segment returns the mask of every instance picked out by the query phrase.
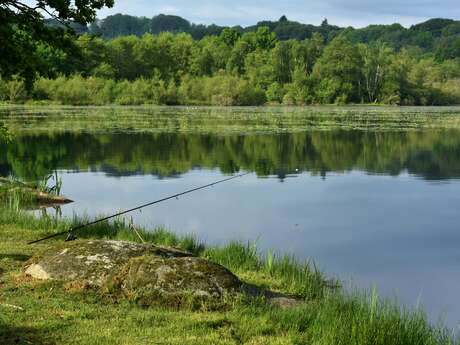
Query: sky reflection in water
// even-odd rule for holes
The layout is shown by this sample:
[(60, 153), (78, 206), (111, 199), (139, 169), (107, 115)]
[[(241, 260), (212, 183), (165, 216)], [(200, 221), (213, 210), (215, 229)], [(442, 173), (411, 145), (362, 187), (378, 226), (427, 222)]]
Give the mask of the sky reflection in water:
[(57, 169), (63, 181), (62, 193), (77, 201), (62, 208), (63, 215), (86, 214), (93, 216), (111, 213), (221, 179), (224, 175), (244, 171), (254, 172), (247, 176), (130, 214), (136, 223), (148, 226), (163, 225), (177, 233), (194, 233), (207, 243), (224, 243), (230, 240), (257, 241), (260, 250), (272, 249), (293, 254), (301, 259), (312, 259), (329, 275), (360, 287), (369, 288), (375, 285), (383, 296), (396, 297), (412, 307), (420, 300), (434, 322), (444, 315), (450, 327), (456, 327), (460, 320), (460, 250), (460, 212), (460, 136), (458, 131), (429, 130), (408, 132), (370, 132), (337, 130), (280, 134), (229, 135), (160, 133), (21, 133), (0, 158), (0, 173), (15, 175), (25, 179), (37, 179)]

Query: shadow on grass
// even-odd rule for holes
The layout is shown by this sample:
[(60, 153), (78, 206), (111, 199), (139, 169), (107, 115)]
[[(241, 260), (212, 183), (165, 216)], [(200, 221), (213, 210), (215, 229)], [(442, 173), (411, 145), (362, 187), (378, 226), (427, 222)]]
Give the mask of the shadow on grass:
[(28, 345), (32, 344), (37, 345), (52, 345), (56, 344), (54, 341), (44, 338), (39, 330), (35, 328), (23, 327), (11, 327), (7, 325), (0, 321), (0, 344), (5, 345)]
[(247, 294), (252, 297), (263, 297), (269, 304), (277, 306), (283, 308), (287, 308), (299, 306), (306, 301), (299, 296), (278, 292), (270, 290), (266, 285), (258, 285), (247, 283), (243, 283), (242, 289)]
[(14, 261), (24, 262), (30, 259), (32, 257), (28, 255), (18, 254), (0, 254), (0, 260), (7, 259)]

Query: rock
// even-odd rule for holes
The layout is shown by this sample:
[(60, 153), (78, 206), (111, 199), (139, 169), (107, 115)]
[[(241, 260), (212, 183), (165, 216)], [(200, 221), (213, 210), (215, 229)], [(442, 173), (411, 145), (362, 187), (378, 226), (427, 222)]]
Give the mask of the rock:
[(287, 309), (296, 307), (303, 304), (304, 300), (295, 297), (284, 295), (281, 294), (276, 296), (268, 294), (266, 297), (267, 302), (272, 305), (276, 306), (282, 309)]
[(284, 309), (293, 308), (298, 306), (304, 303), (306, 301), (301, 298), (283, 293), (272, 291), (265, 289), (261, 289), (260, 287), (250, 284), (244, 283), (242, 286), (242, 290), (248, 295), (255, 297), (262, 297), (268, 304)]
[(239, 291), (241, 286), (239, 279), (224, 267), (180, 250), (148, 244), (140, 244), (123, 241), (98, 240), (63, 242), (31, 260), (25, 264), (25, 273), (37, 279), (46, 280), (58, 280), (96, 287), (102, 291), (135, 299), (145, 305), (158, 304), (180, 304), (191, 298), (206, 301), (219, 300), (226, 295)]
[(158, 304), (175, 306), (187, 303), (218, 301), (227, 295), (239, 292), (242, 284), (236, 276), (220, 265), (211, 262), (205, 259), (196, 257), (181, 257), (167, 258), (155, 256), (149, 254), (131, 259), (109, 281), (108, 290), (123, 291), (125, 296), (133, 296), (142, 305)]
[(45, 192), (31, 190), (30, 192), (35, 198), (37, 203), (37, 207), (40, 208), (45, 208), (55, 206), (63, 205), (71, 203), (73, 203), (73, 200), (69, 199), (64, 196), (60, 196), (54, 195), (47, 193), (43, 193)]

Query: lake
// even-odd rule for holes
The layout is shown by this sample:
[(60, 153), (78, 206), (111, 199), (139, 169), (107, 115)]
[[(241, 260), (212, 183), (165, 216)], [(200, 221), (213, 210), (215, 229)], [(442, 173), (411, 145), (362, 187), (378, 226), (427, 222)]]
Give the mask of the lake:
[(108, 214), (218, 180), (239, 172), (250, 172), (249, 175), (130, 214), (133, 222), (151, 227), (162, 225), (178, 233), (193, 233), (207, 243), (218, 244), (232, 240), (255, 241), (261, 252), (268, 250), (292, 254), (301, 260), (311, 260), (330, 277), (336, 277), (350, 288), (377, 288), (380, 295), (398, 300), (411, 307), (423, 305), (433, 323), (442, 320), (455, 329), (460, 323), (460, 211), (460, 108), (311, 107), (307, 108), (181, 108), (166, 107), (110, 108), (43, 107), (0, 107), (0, 121), (6, 122), (15, 134), (15, 142), (2, 148), (0, 175), (12, 175), (27, 180), (39, 180), (56, 171), (62, 181), (62, 193), (76, 202), (58, 210), (48, 209), (47, 214), (60, 213), (64, 216), (83, 215), (95, 216)]

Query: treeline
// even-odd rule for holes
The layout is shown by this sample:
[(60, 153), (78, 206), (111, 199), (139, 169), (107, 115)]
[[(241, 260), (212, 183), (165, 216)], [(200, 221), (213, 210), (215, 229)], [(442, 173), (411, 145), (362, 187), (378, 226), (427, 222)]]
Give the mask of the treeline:
[[(181, 33), (188, 33), (195, 39), (201, 39), (210, 35), (219, 36), (223, 30), (230, 27), (214, 25), (216, 24), (207, 25), (191, 23), (187, 20), (178, 16), (160, 14), (151, 18), (130, 16), (131, 15), (116, 14), (94, 22), (87, 29), (88, 33), (100, 36), (107, 39), (115, 38), (119, 36), (134, 35), (141, 36), (146, 33), (157, 34), (164, 32)], [(304, 24), (289, 20), (283, 15), (278, 21), (262, 21), (254, 25), (246, 27), (236, 26), (230, 28), (242, 34), (246, 32), (257, 31), (259, 27), (267, 27), (281, 40), (294, 39), (301, 40), (312, 37), (313, 33), (320, 33), (325, 37), (332, 37), (344, 29), (337, 26), (329, 25), (325, 19), (321, 26), (317, 26), (309, 24)]]
[[(369, 43), (380, 41), (385, 43), (397, 51), (405, 47), (415, 47), (425, 53), (431, 53), (442, 59), (450, 59), (460, 56), (460, 21), (438, 18), (432, 19), (406, 28), (399, 24), (385, 25), (371, 25), (367, 27), (358, 29), (350, 27), (344, 28), (329, 24), (326, 19), (318, 26), (291, 21), (284, 15), (277, 21), (262, 21), (247, 27), (235, 26), (231, 28), (241, 34), (248, 32), (256, 31), (261, 27), (266, 27), (280, 40), (288, 40), (292, 39), (301, 40), (310, 38), (316, 33), (321, 34), (327, 43), (341, 33), (353, 43)], [(226, 27), (214, 25), (194, 24), (178, 16), (161, 14), (151, 18), (130, 16), (131, 15), (116, 14), (94, 22), (88, 28), (74, 27), (79, 33), (85, 32), (110, 39), (122, 36), (132, 35), (141, 36), (147, 33), (158, 34), (163, 32), (182, 33), (188, 33), (195, 39), (199, 40), (207, 36), (218, 36)]]
[(44, 46), (38, 46), (35, 55), (45, 71), (28, 91), (21, 80), (0, 81), (0, 99), (17, 102), (29, 99), (50, 101), (66, 104), (195, 104), (234, 105), (289, 104), (370, 103), (416, 105), (460, 104), (460, 57), (444, 58), (413, 48), (394, 49), (384, 42), (356, 43), (344, 32), (328, 42), (320, 32), (305, 40), (278, 40), (268, 27), (261, 27), (254, 31), (241, 33), (233, 29), (224, 29), (219, 36), (207, 36), (200, 40), (195, 40), (187, 33), (176, 34), (168, 33), (124, 36), (109, 40), (85, 34), (78, 37), (75, 42), (77, 48), (74, 55)]
[[(131, 15), (118, 14), (109, 16), (102, 20), (98, 20), (90, 25), (88, 29), (88, 33), (100, 36), (107, 39), (115, 38), (119, 36), (134, 35), (141, 36), (146, 33), (157, 34), (164, 32), (179, 33), (188, 33), (195, 39), (201, 39), (206, 36), (213, 35), (218, 35), (223, 31), (224, 27), (212, 24), (211, 25), (195, 24), (191, 23), (187, 20), (178, 16), (160, 14), (151, 18), (130, 16)], [(233, 27), (240, 32), (244, 31), (242, 27)]]

